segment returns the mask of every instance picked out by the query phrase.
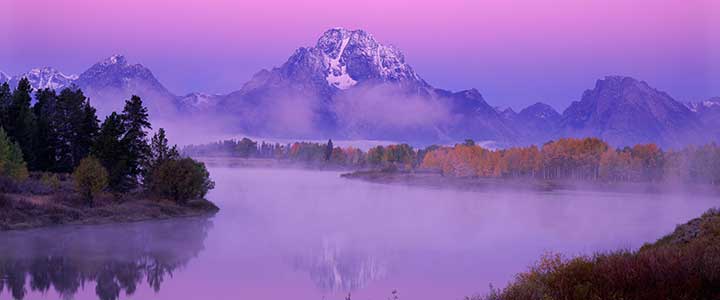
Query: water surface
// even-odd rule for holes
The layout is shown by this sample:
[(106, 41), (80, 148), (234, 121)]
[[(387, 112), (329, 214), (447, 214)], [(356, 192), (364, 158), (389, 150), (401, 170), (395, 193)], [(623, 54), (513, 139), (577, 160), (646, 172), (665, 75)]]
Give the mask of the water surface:
[(0, 234), (0, 265), (4, 286), (0, 298), (51, 299), (65, 298), (84, 299), (317, 299), (343, 299), (350, 292), (353, 299), (387, 299), (394, 289), (402, 299), (461, 299), (466, 295), (485, 292), (490, 284), (500, 287), (548, 251), (572, 255), (622, 248), (634, 249), (671, 231), (676, 225), (697, 216), (710, 207), (718, 205), (711, 197), (607, 193), (572, 191), (540, 192), (469, 192), (367, 183), (342, 179), (337, 172), (277, 169), (233, 168), (212, 168), (210, 172), (217, 185), (208, 197), (222, 208), (220, 213), (211, 219), (195, 218), (128, 224), (62, 227)]

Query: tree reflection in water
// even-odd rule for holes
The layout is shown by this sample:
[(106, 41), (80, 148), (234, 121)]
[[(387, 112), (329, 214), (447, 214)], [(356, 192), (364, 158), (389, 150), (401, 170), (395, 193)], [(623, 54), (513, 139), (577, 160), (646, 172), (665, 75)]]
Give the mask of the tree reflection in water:
[(100, 299), (118, 299), (121, 291), (131, 296), (144, 281), (158, 293), (164, 280), (172, 277), (173, 271), (187, 263), (204, 249), (203, 243), (212, 224), (208, 218), (187, 218), (175, 220), (95, 226), (72, 226), (26, 231), (0, 233), (0, 295), (7, 293), (15, 299), (24, 299), (29, 289), (34, 292), (45, 293), (52, 288), (64, 298), (71, 298), (88, 282), (96, 282), (95, 292)]

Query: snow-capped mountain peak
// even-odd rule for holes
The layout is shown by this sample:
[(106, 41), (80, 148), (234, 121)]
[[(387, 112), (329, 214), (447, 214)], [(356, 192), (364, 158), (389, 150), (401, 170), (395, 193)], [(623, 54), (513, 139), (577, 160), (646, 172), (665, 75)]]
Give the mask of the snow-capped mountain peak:
[(166, 94), (167, 92), (157, 80), (149, 69), (140, 64), (129, 64), (124, 56), (120, 55), (113, 55), (100, 62), (97, 63), (84, 72), (78, 77), (77, 84), (82, 87), (87, 86), (105, 87), (122, 88), (126, 86), (131, 85), (130, 82), (137, 82), (161, 91)]
[(405, 61), (404, 55), (395, 47), (381, 44), (371, 35), (362, 30), (350, 30), (342, 28), (334, 28), (325, 32), (318, 40), (316, 47), (324, 54), (328, 67), (328, 81), (331, 85), (340, 86), (346, 88), (362, 80), (374, 80), (399, 82), (406, 81), (413, 81), (422, 82), (422, 80)]
[(11, 86), (15, 87), (22, 78), (26, 78), (30, 81), (31, 85), (35, 90), (48, 88), (58, 90), (71, 85), (78, 77), (77, 75), (67, 75), (51, 67), (40, 67), (38, 68), (34, 68), (27, 72), (13, 77), (9, 79)]
[(333, 28), (322, 34), (314, 47), (304, 47), (297, 50), (280, 69), (285, 78), (300, 80), (311, 78), (316, 82), (323, 82), (332, 87), (343, 90), (354, 86), (363, 81), (388, 82), (428, 86), (405, 61), (403, 54), (393, 46), (382, 45), (371, 35), (362, 30), (350, 30), (342, 28)]
[(127, 63), (126, 59), (123, 55), (117, 54), (116, 54), (107, 58), (100, 63), (105, 66), (106, 66), (118, 64), (121, 65), (127, 65)]

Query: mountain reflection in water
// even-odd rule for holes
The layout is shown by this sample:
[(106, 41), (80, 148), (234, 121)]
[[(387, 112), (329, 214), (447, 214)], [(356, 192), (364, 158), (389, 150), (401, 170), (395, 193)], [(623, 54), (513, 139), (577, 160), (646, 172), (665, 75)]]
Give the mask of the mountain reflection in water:
[(312, 280), (319, 289), (330, 292), (336, 292), (340, 291), (347, 292), (366, 287), (370, 282), (384, 278), (387, 273), (387, 263), (377, 256), (363, 252), (357, 249), (344, 245), (341, 239), (333, 238), (323, 238), (322, 245), (311, 253), (301, 256), (296, 257), (294, 261), (294, 266), (296, 270), (308, 272)]
[(121, 291), (131, 296), (144, 281), (155, 290), (159, 291), (164, 280), (172, 277), (173, 271), (186, 264), (204, 250), (204, 241), (213, 222), (205, 218), (187, 218), (175, 220), (95, 226), (70, 226), (24, 231), (0, 233), (0, 295), (7, 294), (16, 299), (24, 299), (29, 290), (44, 293), (52, 288), (61, 296), (67, 299), (71, 298), (89, 282), (95, 282), (95, 292), (100, 299), (118, 299)]

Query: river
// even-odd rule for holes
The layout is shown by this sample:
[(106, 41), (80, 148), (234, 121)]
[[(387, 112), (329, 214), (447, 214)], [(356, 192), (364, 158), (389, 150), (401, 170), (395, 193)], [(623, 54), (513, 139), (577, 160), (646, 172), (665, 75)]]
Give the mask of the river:
[(461, 299), (465, 296), (486, 292), (490, 284), (501, 287), (545, 253), (561, 253), (569, 256), (616, 249), (636, 249), (644, 243), (653, 241), (719, 203), (714, 197), (570, 191), (536, 192), (476, 192), (376, 184), (340, 178), (338, 172), (287, 169), (223, 168), (210, 168), (216, 187), (207, 197), (222, 209), (211, 219), (196, 218), (96, 226), (71, 226), (0, 233), (0, 270), (3, 274), (0, 298), (49, 299), (69, 298), (83, 299), (344, 299), (350, 293), (352, 299), (382, 300), (390, 298), (394, 290), (399, 299)]

